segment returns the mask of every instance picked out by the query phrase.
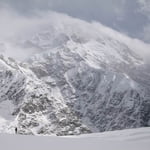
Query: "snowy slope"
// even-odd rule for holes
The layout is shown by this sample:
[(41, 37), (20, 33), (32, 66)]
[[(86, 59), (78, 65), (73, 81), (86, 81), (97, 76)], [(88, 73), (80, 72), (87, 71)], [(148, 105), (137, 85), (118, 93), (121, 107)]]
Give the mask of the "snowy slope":
[[(81, 118), (83, 123), (90, 128), (92, 132), (114, 130), (118, 129), (133, 128), (143, 126), (149, 126), (149, 121), (150, 107), (147, 93), (150, 89), (146, 87), (149, 81), (148, 79), (146, 84), (142, 80), (143, 76), (138, 74), (140, 72), (139, 69), (143, 67), (144, 62), (126, 43), (103, 32), (102, 29), (95, 34), (95, 29), (91, 28), (90, 32), (85, 33), (85, 30), (82, 30), (82, 25), (81, 27), (77, 21), (77, 27), (70, 30), (72, 26), (68, 26), (64, 23), (58, 22), (62, 25), (60, 30), (56, 30), (52, 28), (54, 30), (40, 33), (33, 37), (30, 42), (34, 43), (43, 50), (43, 52), (32, 57), (25, 62), (30, 64), (30, 69), (36, 74), (38, 78), (42, 80), (53, 89), (58, 88), (65, 102), (71, 110), (75, 112), (75, 114)], [(55, 41), (50, 44), (51, 39)], [(51, 36), (57, 37), (54, 40)], [(137, 72), (133, 71), (137, 70)]]
[(16, 48), (21, 50), (30, 51), (28, 55), (22, 62), (18, 62), (12, 59), (1, 55), (0, 62), (0, 118), (1, 122), (0, 129), (1, 132), (13, 133), (16, 125), (20, 134), (44, 134), (67, 135), (106, 131), (150, 126), (150, 79), (149, 70), (142, 58), (135, 52), (137, 49), (123, 39), (118, 37), (124, 36), (99, 24), (92, 24), (63, 15), (59, 15), (54, 13), (51, 17), (51, 21), (47, 21), (47, 23), (35, 33), (28, 33), (28, 36), (22, 36), (21, 39), (15, 39), (7, 44), (8, 41), (0, 46), (4, 54)]
[(0, 135), (0, 141), (1, 141), (0, 145), (1, 149), (10, 150), (25, 150), (29, 149), (36, 150), (43, 150), (41, 149), (47, 150), (51, 149), (60, 150), (78, 150), (76, 149), (83, 150), (101, 150), (99, 149), (106, 150), (149, 150), (150, 144), (150, 129), (148, 128), (142, 128), (140, 129), (128, 130), (111, 132), (99, 134), (94, 134), (81, 136), (73, 137), (43, 137), (27, 136), (7, 135), (6, 134)]
[(65, 103), (63, 103), (62, 99), (58, 97), (52, 93), (50, 88), (43, 82), (36, 77), (31, 70), (25, 68), (21, 66), (11, 59), (5, 59), (3, 56), (0, 60), (0, 81), (1, 85), (0, 92), (0, 131), (3, 132), (14, 133), (14, 129), (17, 125), (19, 134), (54, 134), (52, 133), (59, 134), (65, 134), (66, 131), (68, 135), (69, 134), (78, 134), (82, 132), (86, 133), (90, 131), (85, 126), (81, 124), (80, 119), (75, 116), (70, 110)]
[[(54, 89), (56, 88), (60, 91), (65, 103), (82, 119), (83, 123), (87, 126), (94, 132), (137, 127), (148, 125), (149, 115), (149, 106), (146, 97), (145, 87), (139, 84), (139, 83), (132, 79), (132, 77), (122, 66), (129, 69), (137, 65), (136, 61), (131, 61), (135, 59), (135, 60), (140, 61), (131, 55), (129, 55), (128, 59), (123, 58), (123, 56), (118, 54), (122, 60), (114, 59), (108, 59), (109, 55), (103, 56), (104, 59), (101, 62), (101, 58), (99, 56), (104, 54), (101, 53), (101, 49), (97, 48), (97, 55), (91, 56), (87, 58), (88, 52), (85, 51), (88, 49), (77, 47), (77, 50), (74, 46), (79, 46), (76, 44), (70, 46), (69, 42), (69, 47), (67, 44), (65, 47), (53, 49), (43, 54), (39, 54), (29, 60), (31, 70), (36, 74), (38, 78), (42, 80), (50, 87)], [(47, 81), (50, 77), (55, 83), (54, 85)], [(142, 117), (141, 111), (146, 111), (144, 116)], [(95, 57), (100, 58), (100, 60), (96, 60)], [(127, 59), (132, 60), (126, 63)], [(93, 49), (89, 52), (93, 53)], [(83, 56), (81, 52), (85, 53)], [(111, 62), (106, 63), (107, 60)], [(144, 109), (148, 106), (147, 110)]]

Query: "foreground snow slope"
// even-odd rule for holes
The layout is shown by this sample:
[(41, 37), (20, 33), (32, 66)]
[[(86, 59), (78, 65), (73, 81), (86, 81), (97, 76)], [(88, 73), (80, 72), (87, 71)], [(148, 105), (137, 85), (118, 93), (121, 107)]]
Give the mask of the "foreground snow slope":
[(150, 144), (150, 128), (142, 128), (140, 129), (136, 129), (120, 131), (109, 132), (98, 134), (85, 135), (72, 137), (43, 137), (27, 136), (1, 135), (0, 136), (0, 149), (5, 150), (48, 150), (52, 149), (57, 150), (149, 150)]

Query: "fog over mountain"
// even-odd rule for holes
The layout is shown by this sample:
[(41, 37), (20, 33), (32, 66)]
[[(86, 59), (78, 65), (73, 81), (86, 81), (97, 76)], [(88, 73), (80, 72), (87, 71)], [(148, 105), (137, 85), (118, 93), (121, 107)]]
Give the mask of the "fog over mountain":
[(149, 26), (150, 22), (149, 18), (150, 14), (149, 10), (150, 4), (149, 0), (133, 0), (135, 1), (127, 0), (74, 0), (25, 0), (27, 1), (21, 0), (0, 0), (0, 9), (6, 8), (8, 9), (12, 9), (17, 12), (21, 15), (28, 16), (35, 15), (35, 12), (39, 11), (46, 12), (52, 10), (58, 12), (65, 13), (71, 16), (79, 18), (84, 20), (91, 21), (97, 21), (112, 28), (124, 33), (134, 38), (139, 38), (147, 42), (150, 42), (150, 38), (149, 36), (150, 30)]
[[(56, 26), (56, 28), (60, 29), (64, 21), (66, 24), (71, 26), (75, 26), (74, 22), (72, 22), (72, 20), (67, 19), (68, 14), (63, 14), (51, 11), (38, 11), (34, 12), (34, 15), (26, 16), (25, 14), (25, 16), (9, 8), (4, 8), (0, 10), (0, 19), (1, 17), (0, 24), (1, 28), (0, 29), (1, 37), (0, 35), (1, 46), (2, 46), (1, 50), (5, 49), (5, 55), (15, 58), (19, 60), (23, 60), (28, 57), (33, 53), (36, 51), (34, 47), (30, 47), (26, 48), (19, 44), (22, 42), (29, 39), (35, 34), (42, 31), (46, 30), (52, 26)], [(120, 34), (119, 32), (113, 32), (112, 28), (106, 27), (102, 29), (109, 34), (114, 37), (117, 36), (119, 40), (124, 40), (124, 42), (130, 45), (136, 53), (140, 54), (144, 59), (145, 61), (149, 63), (150, 50), (149, 52), (149, 50), (150, 44), (147, 44), (142, 41), (135, 39), (129, 37), (124, 34)], [(94, 33), (102, 24), (99, 22), (95, 21), (89, 22), (76, 18), (76, 23), (79, 19), (78, 24), (79, 28), (84, 28), (85, 31), (88, 30), (89, 26), (91, 26), (91, 28), (96, 28), (94, 29)], [(96, 38), (96, 34), (92, 33), (92, 31), (88, 31), (86, 35), (90, 37), (88, 38)], [(56, 25), (54, 24), (57, 23)], [(8, 44), (3, 44), (6, 43)]]
[(16, 0), (12, 1), (7, 0), (5, 1), (0, 1), (0, 95), (0, 132), (9, 133), (13, 134), (16, 128), (18, 134), (46, 135), (74, 135), (99, 132), (145, 127), (150, 127), (150, 121), (150, 61), (149, 26), (149, 1), (143, 0), (130, 1), (128, 0), (91, 1), (87, 0), (77, 1), (68, 0), (60, 1), (46, 1), (48, 0), (40, 1), (20, 1)]
[[(138, 49), (132, 48), (140, 53), (141, 57), (142, 55), (146, 61), (149, 62), (149, 45), (143, 44), (139, 45), (136, 39), (140, 39), (141, 40), (149, 43), (150, 39), (149, 35), (150, 31), (150, 2), (147, 0), (137, 0), (133, 1), (129, 0), (92, 0), (94, 1), (88, 0), (60, 0), (31, 0), (33, 1), (28, 0), (24, 1), (25, 0), (0, 0), (0, 19), (1, 17), (0, 24), (0, 40), (3, 41), (7, 39), (15, 41), (18, 37), (19, 40), (22, 36), (24, 38), (28, 36), (42, 28), (43, 30), (47, 24), (51, 22), (56, 19), (49, 14), (56, 12), (58, 12), (84, 20), (91, 24), (94, 22), (98, 22), (116, 30), (135, 39), (134, 42), (128, 39), (127, 41)], [(24, 57), (28, 57), (28, 53), (32, 53), (33, 49), (23, 52), (27, 54), (22, 54), (21, 48), (15, 45), (10, 49), (8, 56), (15, 57), (19, 59), (24, 59)], [(17, 53), (14, 53), (14, 47)]]

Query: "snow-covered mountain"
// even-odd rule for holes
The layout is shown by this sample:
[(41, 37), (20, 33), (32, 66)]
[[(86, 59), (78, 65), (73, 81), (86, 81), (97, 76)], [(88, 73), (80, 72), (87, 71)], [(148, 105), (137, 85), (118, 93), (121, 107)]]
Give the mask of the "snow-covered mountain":
[[(62, 134), (66, 132), (72, 134), (78, 134), (81, 132), (85, 133), (89, 132), (88, 128), (81, 123), (80, 118), (77, 118), (61, 99), (53, 94), (50, 87), (49, 87), (43, 82), (36, 77), (30, 70), (25, 68), (21, 66), (16, 63), (11, 59), (5, 60), (2, 56), (0, 60), (1, 62), (1, 71), (0, 77), (1, 89), (0, 87), (1, 93), (1, 107), (0, 109), (2, 113), (3, 121), (5, 118), (6, 126), (2, 125), (2, 130), (6, 130), (6, 132), (14, 132), (13, 129), (16, 126), (18, 126), (18, 132), (24, 134), (30, 134), (34, 133), (41, 134), (54, 134), (52, 133)], [(4, 110), (3, 106), (5, 102), (5, 105), (10, 105), (7, 107), (12, 109), (5, 113), (2, 111)], [(14, 115), (14, 119), (10, 122), (9, 118), (12, 118)], [(8, 121), (8, 126), (7, 124)]]
[[(14, 128), (18, 126), (18, 132), (24, 134), (51, 134), (64, 135), (106, 131), (130, 128), (145, 127), (150, 126), (150, 96), (149, 92), (150, 80), (149, 70), (143, 59), (135, 51), (132, 46), (119, 37), (124, 35), (122, 35), (99, 24), (92, 24), (66, 16), (61, 16), (63, 19), (58, 20), (58, 16), (55, 14), (51, 22), (43, 29), (34, 34), (30, 34), (23, 39), (19, 40), (14, 44), (24, 50), (33, 50), (28, 57), (23, 62), (18, 62), (11, 58), (5, 58), (5, 56), (1, 56), (0, 61), (0, 113), (1, 119), (3, 123), (0, 127), (4, 132), (14, 132)], [(12, 107), (8, 111), (4, 111), (6, 106)]]

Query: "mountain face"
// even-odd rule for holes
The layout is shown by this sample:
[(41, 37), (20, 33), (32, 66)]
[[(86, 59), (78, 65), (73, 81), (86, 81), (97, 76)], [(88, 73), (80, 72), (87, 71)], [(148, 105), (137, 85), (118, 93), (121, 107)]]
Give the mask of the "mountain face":
[[(10, 114), (16, 118), (15, 121), (6, 128), (10, 133), (12, 128), (16, 126), (18, 127), (18, 132), (21, 134), (56, 134), (60, 135), (71, 134), (88, 133), (89, 129), (81, 123), (80, 118), (76, 117), (74, 114), (61, 99), (62, 98), (57, 97), (52, 93), (52, 89), (45, 84), (45, 83), (40, 80), (29, 70), (12, 62), (12, 60), (6, 60), (5, 61), (3, 57), (0, 61), (1, 61), (1, 72), (0, 76), (1, 90), (1, 103), (8, 101), (12, 105), (14, 109), (9, 112), (7, 116), (8, 117), (4, 116), (4, 118), (8, 119), (10, 118)], [(55, 93), (59, 95), (59, 92)], [(8, 129), (10, 127), (10, 132)]]
[[(135, 53), (125, 42), (110, 35), (105, 31), (105, 27), (101, 26), (98, 28), (93, 27), (90, 31), (86, 33), (82, 26), (89, 28), (89, 24), (78, 20), (68, 18), (72, 23), (61, 22), (59, 29), (55, 27), (57, 24), (56, 22), (44, 31), (42, 31), (18, 44), (27, 49), (34, 49), (34, 53), (27, 59), (21, 62), (18, 62), (11, 58), (7, 58), (3, 56), (0, 57), (0, 123), (1, 121), (0, 131), (13, 133), (16, 126), (19, 134), (47, 134), (66, 135), (87, 133), (94, 132), (99, 132), (130, 128), (145, 127), (150, 126), (150, 88), (149, 90), (150, 80), (149, 71), (142, 58)], [(7, 105), (8, 111), (4, 111)]]

